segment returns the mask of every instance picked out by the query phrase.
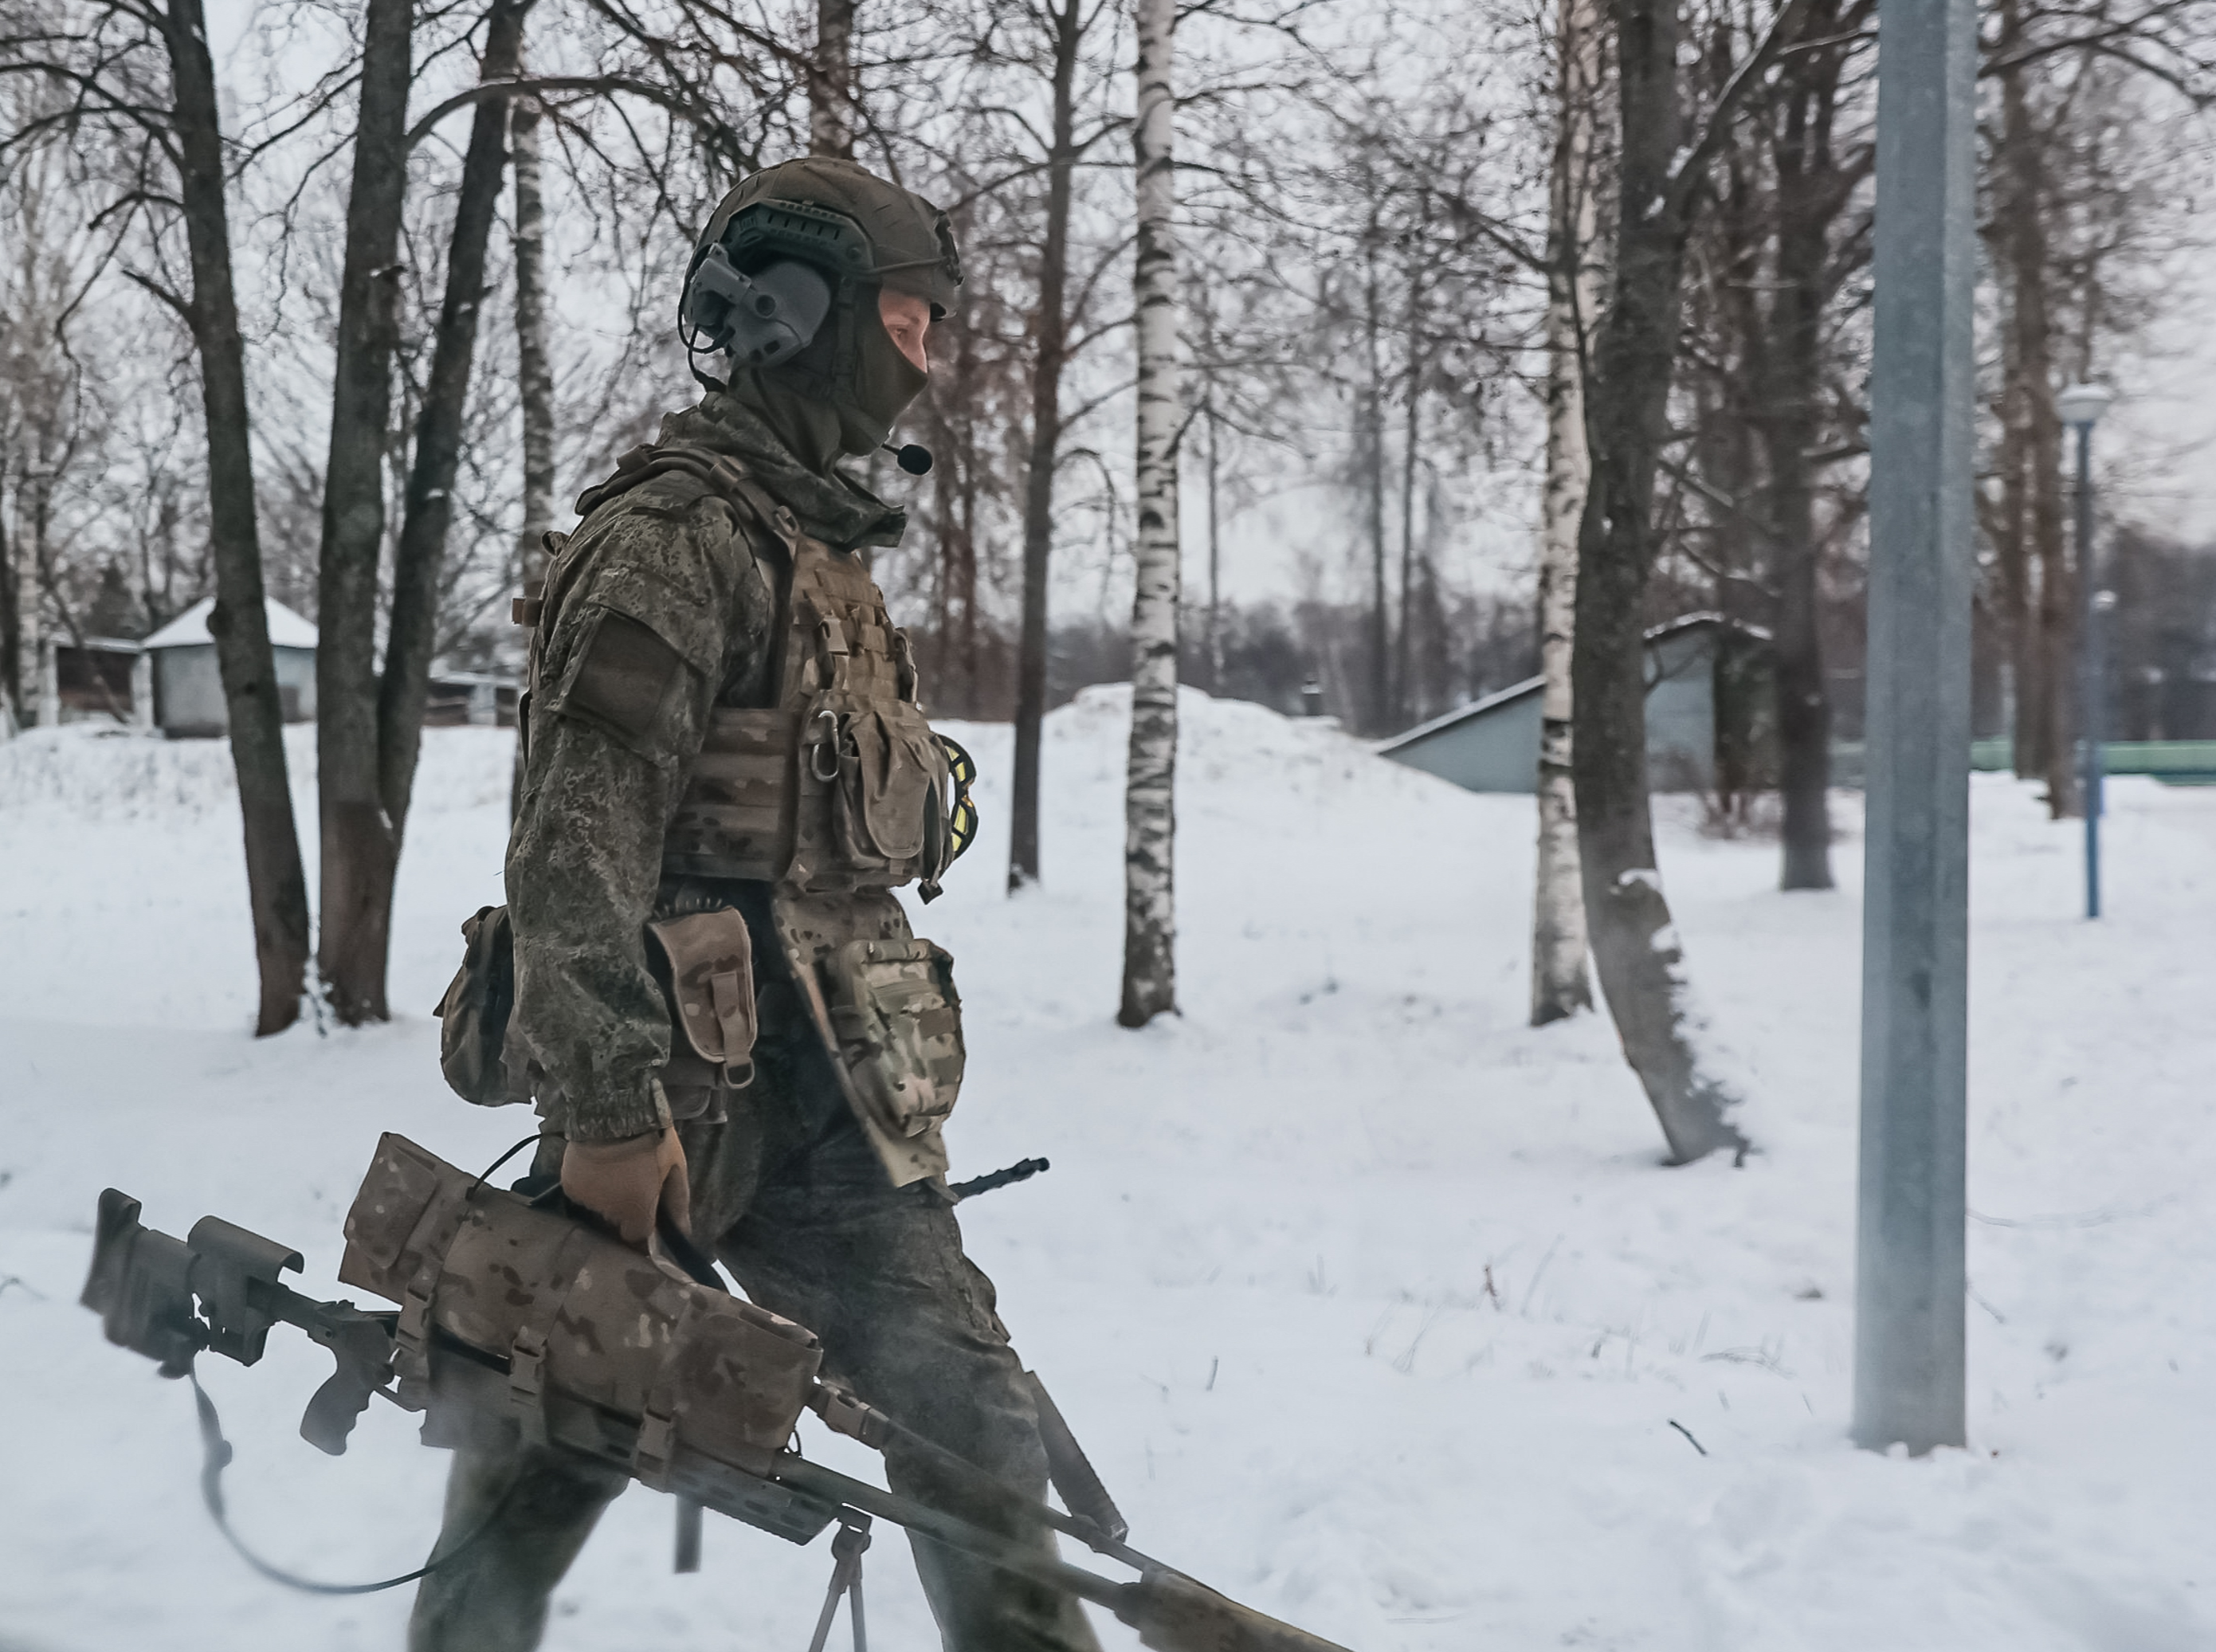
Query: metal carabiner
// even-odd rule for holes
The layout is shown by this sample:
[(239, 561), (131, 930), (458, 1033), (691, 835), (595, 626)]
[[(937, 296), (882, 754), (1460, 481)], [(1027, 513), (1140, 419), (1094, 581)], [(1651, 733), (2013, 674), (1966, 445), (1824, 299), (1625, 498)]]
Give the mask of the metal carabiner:
[[(810, 743), (809, 749), (809, 773), (818, 782), (829, 783), (838, 779), (840, 755), (838, 747), (840, 728), (837, 714), (828, 710), (817, 713), (816, 722), (830, 725), (823, 737)], [(826, 752), (828, 756), (826, 768)]]

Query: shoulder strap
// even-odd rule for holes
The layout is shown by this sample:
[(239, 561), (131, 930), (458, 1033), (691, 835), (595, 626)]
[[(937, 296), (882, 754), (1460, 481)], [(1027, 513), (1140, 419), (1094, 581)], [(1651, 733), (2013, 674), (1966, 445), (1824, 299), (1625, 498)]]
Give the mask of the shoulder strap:
[(654, 478), (675, 472), (689, 476), (713, 493), (740, 508), (791, 554), (800, 531), (796, 517), (755, 482), (744, 465), (733, 456), (683, 444), (641, 445), (619, 456), (616, 473), (579, 496), (576, 508), (582, 519), (602, 505)]

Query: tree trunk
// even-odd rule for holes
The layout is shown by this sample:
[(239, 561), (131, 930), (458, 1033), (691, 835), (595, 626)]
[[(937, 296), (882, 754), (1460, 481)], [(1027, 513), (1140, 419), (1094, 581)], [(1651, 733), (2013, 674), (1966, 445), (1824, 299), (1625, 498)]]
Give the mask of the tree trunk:
[[(1836, 59), (1826, 53), (1806, 55), (1787, 70), (1788, 91), (1782, 137), (1777, 146), (1777, 278), (1770, 314), (1772, 384), (1760, 422), (1770, 483), (1767, 515), (1775, 539), (1776, 578), (1779, 596), (1772, 642), (1782, 809), (1781, 887), (1785, 890), (1830, 889), (1828, 796), (1831, 718), (1818, 624), (1819, 548), (1808, 456), (1814, 448), (1823, 369), (1821, 330), (1826, 300), (1831, 221), (1845, 194), (1832, 170), (1830, 137), (1837, 75)], [(1821, 4), (1810, 10), (1801, 32), (1804, 39), (1820, 39), (1837, 32), (1837, 7)]]
[(1175, 1008), (1173, 860), (1180, 561), (1177, 437), (1180, 427), (1172, 73), (1176, 0), (1137, 0), (1137, 117), (1134, 129), (1137, 213), (1135, 289), (1137, 344), (1136, 589), (1132, 624), (1132, 714), (1127, 774), (1125, 937), (1119, 1024), (1135, 1028)]
[[(2019, 65), (2001, 76), (2006, 266), (2009, 298), (2007, 367), (2012, 370), (2016, 470), (2010, 478), (2017, 489), (2022, 576), (2036, 575), (2036, 607), (2028, 600), (2015, 643), (2017, 708), (2016, 773), (2045, 774), (2051, 814), (2058, 818), (2077, 812), (2071, 669), (2075, 641), (2075, 588), (2065, 540), (2060, 472), (2062, 436), (2053, 379), (2053, 327), (2047, 289), (2051, 270), (2046, 217), (2048, 209), (2043, 134), (2030, 107), (2027, 69)], [(2010, 0), (2002, 7), (2003, 50), (2023, 34), (2019, 6)]]
[[(1421, 419), (1425, 334), (1422, 324), (1424, 294), (1421, 263), (1425, 238), (1419, 236), (1410, 249), (1415, 266), (1409, 281), (1407, 354), (1403, 372), (1404, 410), (1400, 486), (1399, 610), (1392, 681), (1392, 725), (1404, 728), (1414, 719), (1412, 706), (1412, 618), (1414, 593), (1415, 494), (1422, 434)], [(1428, 227), (1428, 195), (1424, 199), (1424, 220)]]
[[(433, 359), (417, 421), (416, 447), (395, 558), (387, 648), (378, 708), (379, 785), (397, 858), (410, 803), (436, 632), (438, 599), (480, 311), (485, 292), (485, 262), (506, 162), (507, 101), (489, 96), (475, 104), (451, 233), (444, 293), (434, 337)], [(513, 80), (520, 69), (522, 25), (532, 0), (492, 0), (480, 71), (482, 82)], [(392, 887), (391, 878), (370, 894), (380, 907), (374, 927), (388, 934)]]
[(1208, 436), (1206, 463), (1208, 549), (1208, 595), (1206, 614), (1205, 659), (1210, 695), (1222, 695), (1224, 669), (1221, 602), (1219, 427), (1212, 405), (1204, 410)]
[(1371, 576), (1369, 679), (1364, 722), (1370, 731), (1381, 734), (1391, 731), (1391, 636), (1388, 607), (1384, 493), (1385, 481), (1381, 296), (1376, 264), (1376, 244), (1380, 232), (1374, 215), (1365, 246), (1364, 307), (1365, 373), (1359, 409), (1358, 452)]
[(1704, 1070), (1696, 1042), (1701, 1028), (1654, 855), (1646, 764), (1642, 601), (1653, 557), (1651, 511), (1680, 323), (1684, 256), (1694, 194), (1672, 172), (1680, 142), (1676, 0), (1624, 0), (1617, 10), (1621, 200), (1610, 305), (1597, 339), (1586, 410), (1593, 478), (1580, 520), (1573, 668), (1575, 729), (1573, 763), (1585, 909), (1603, 989), (1628, 1059), (1656, 1110), (1674, 1163), (1746, 1143), (1728, 1117), (1738, 1099), (1715, 1074)]
[(13, 736), (21, 722), (16, 708), (21, 702), (19, 595), (20, 586), (14, 546), (7, 529), (7, 497), (8, 454), (0, 450), (0, 739)]
[(1596, 311), (1597, 294), (1590, 262), (1597, 230), (1597, 206), (1591, 170), (1597, 118), (1598, 20), (1592, 0), (1560, 0), (1557, 127), (1550, 182), (1548, 263), (1546, 447), (1540, 538), (1539, 615), (1542, 673), (1542, 736), (1536, 787), (1539, 821), (1532, 950), (1531, 1026), (1541, 1026), (1592, 1008), (1571, 763), (1573, 726), (1572, 664), (1579, 525), (1590, 473), (1583, 394), (1585, 330)]
[(851, 160), (853, 157), (856, 108), (852, 60), (852, 43), (858, 0), (817, 0), (817, 33), (808, 73), (810, 154)]
[(347, 1026), (385, 1019), (389, 895), (398, 848), (379, 785), (379, 696), (374, 654), (379, 566), (385, 527), (383, 486), (399, 272), (396, 263), (407, 163), (406, 102), (410, 83), (411, 0), (367, 0), (359, 112), (342, 266), (329, 452), (325, 472), (318, 589), (317, 713), (322, 857), (318, 966), (335, 1018)]
[(279, 1032), (299, 1018), (309, 950), (309, 913), (282, 737), (281, 709), (268, 626), (255, 500), (243, 343), (232, 278), (217, 91), (200, 0), (174, 0), (163, 19), (163, 37), (171, 67), (179, 188), (193, 279), (189, 320), (200, 363), (209, 472), (209, 546), (218, 598), (209, 620), (226, 702), (230, 745), (239, 795), (260, 989), (256, 1035)]
[[(515, 313), (523, 470), (522, 519), (516, 558), (525, 595), (536, 596), (542, 592), (548, 561), (544, 536), (553, 528), (556, 513), (554, 390), (545, 256), (545, 219), (541, 188), (541, 107), (534, 98), (521, 98), (510, 105), (510, 133), (514, 176)], [(517, 741), (511, 788), (511, 820), (520, 808), (523, 774), (522, 710), (519, 706)], [(524, 61), (519, 46), (519, 71)]]
[[(22, 727), (33, 726), (37, 694), (35, 680), (40, 645), (39, 583), (36, 561), (28, 546), (12, 544), (6, 579), (6, 686), (9, 701)], [(0, 508), (4, 508), (4, 490), (0, 490)], [(16, 497), (20, 504), (20, 483)]]
[(976, 643), (976, 564), (974, 530), (975, 469), (973, 447), (963, 438), (963, 428), (973, 407), (977, 366), (974, 330), (968, 316), (958, 310), (935, 326), (934, 361), (930, 405), (937, 462), (932, 471), (936, 549), (932, 624), (939, 653), (932, 699), (938, 712), (963, 716), (977, 716)]
[(1025, 480), (1022, 607), (1018, 664), (1008, 889), (1013, 893), (1041, 876), (1039, 818), (1042, 726), (1047, 691), (1049, 565), (1053, 538), (1053, 499), (1062, 428), (1060, 391), (1066, 353), (1065, 295), (1073, 176), (1077, 154), (1074, 136), (1074, 78), (1083, 28), (1079, 0), (1066, 0), (1049, 15), (1053, 65), (1051, 129), (1048, 156), (1048, 200), (1040, 256), (1036, 348), (1031, 367), (1031, 433)]

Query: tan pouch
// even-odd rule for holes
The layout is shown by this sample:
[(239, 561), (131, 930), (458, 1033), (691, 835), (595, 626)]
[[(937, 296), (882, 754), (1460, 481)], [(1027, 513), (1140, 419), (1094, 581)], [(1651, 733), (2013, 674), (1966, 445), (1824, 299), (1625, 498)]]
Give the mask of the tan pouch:
[(440, 1068), (450, 1086), (463, 1099), (477, 1106), (496, 1106), (527, 1099), (522, 1072), (511, 1073), (505, 1050), (515, 995), (512, 935), (506, 906), (482, 908), (461, 926), (466, 949), (462, 965), (434, 1012), (440, 1020)]
[[(838, 784), (833, 796), (833, 824), (839, 848), (851, 864), (901, 866), (904, 872), (925, 856), (932, 816), (944, 814), (947, 759), (919, 710), (903, 703), (853, 712), (841, 720)], [(927, 864), (920, 868), (927, 877), (944, 868)]]
[(859, 940), (840, 946), (824, 963), (829, 1020), (853, 1093), (878, 1125), (897, 1137), (915, 1138), (935, 1130), (953, 1110), (966, 1060), (951, 955), (926, 940)]
[(757, 1034), (756, 1003), (751, 938), (742, 913), (728, 909), (651, 922), (647, 927), (668, 959), (672, 1023), (697, 1057), (721, 1070), (723, 1083), (735, 1090), (751, 1083), (754, 1072), (751, 1055)]

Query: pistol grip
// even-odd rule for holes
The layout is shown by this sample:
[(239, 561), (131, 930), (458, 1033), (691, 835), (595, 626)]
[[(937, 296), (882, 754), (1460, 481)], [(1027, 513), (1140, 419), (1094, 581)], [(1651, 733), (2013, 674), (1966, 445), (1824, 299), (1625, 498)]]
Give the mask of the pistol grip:
[(343, 1455), (354, 1425), (368, 1404), (373, 1389), (349, 1374), (343, 1365), (317, 1390), (304, 1413), (299, 1430), (302, 1438), (329, 1455)]

